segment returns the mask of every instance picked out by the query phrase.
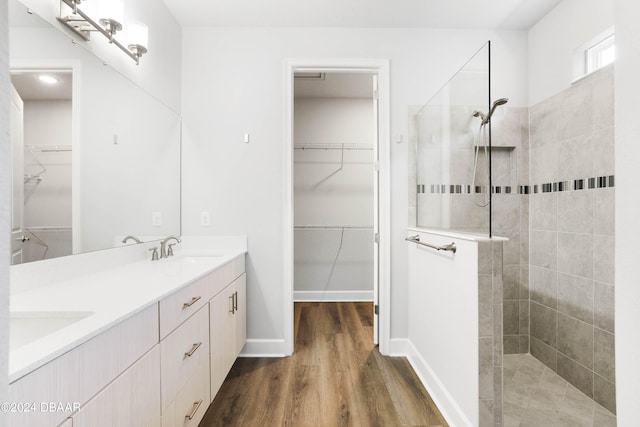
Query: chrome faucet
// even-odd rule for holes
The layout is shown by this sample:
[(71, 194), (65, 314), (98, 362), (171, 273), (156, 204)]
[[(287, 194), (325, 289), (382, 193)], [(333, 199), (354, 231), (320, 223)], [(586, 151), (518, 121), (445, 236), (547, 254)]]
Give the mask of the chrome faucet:
[[(168, 236), (168, 237), (164, 239), (161, 243), (160, 258), (166, 258), (173, 255), (173, 251), (171, 250), (167, 253), (167, 243), (172, 239), (176, 241), (177, 243), (181, 243), (181, 241), (178, 237), (174, 236)], [(172, 246), (174, 245), (169, 245)]]
[(132, 235), (127, 235), (122, 241), (123, 244), (125, 244), (129, 241), (127, 240), (134, 240), (137, 244), (142, 243), (142, 241), (138, 238)]

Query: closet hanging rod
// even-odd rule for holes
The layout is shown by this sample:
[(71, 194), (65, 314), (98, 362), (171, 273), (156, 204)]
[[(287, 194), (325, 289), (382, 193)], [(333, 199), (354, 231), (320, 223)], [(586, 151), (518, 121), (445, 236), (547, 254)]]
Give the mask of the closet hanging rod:
[(294, 150), (340, 150), (369, 151), (373, 151), (373, 147), (369, 146), (362, 146), (354, 144), (302, 144), (298, 145), (294, 145)]
[(369, 230), (373, 230), (373, 226), (360, 226), (348, 225), (342, 226), (336, 225), (332, 226), (316, 225), (296, 225), (293, 229), (306, 229), (329, 230)]
[(24, 227), (25, 230), (30, 231), (71, 231), (72, 229), (71, 227), (57, 226), (32, 226), (28, 227)]
[(26, 145), (24, 149), (36, 152), (72, 152), (72, 145)]

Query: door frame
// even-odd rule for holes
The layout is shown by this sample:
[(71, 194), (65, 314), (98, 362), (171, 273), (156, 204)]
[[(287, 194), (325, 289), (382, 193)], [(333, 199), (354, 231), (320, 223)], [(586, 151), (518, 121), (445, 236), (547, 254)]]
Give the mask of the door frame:
[(379, 326), (378, 335), (380, 352), (384, 355), (390, 354), (391, 326), (390, 246), (391, 201), (390, 196), (390, 90), (389, 59), (325, 58), (309, 58), (305, 59), (289, 59), (285, 61), (285, 67), (286, 113), (284, 154), (285, 172), (285, 187), (283, 228), (284, 246), (284, 348), (286, 356), (294, 353), (294, 286), (293, 179), (294, 111), (294, 71), (315, 72), (367, 72), (378, 75), (378, 100), (379, 104), (378, 123), (378, 178), (379, 246), (378, 250), (379, 264), (378, 284)]

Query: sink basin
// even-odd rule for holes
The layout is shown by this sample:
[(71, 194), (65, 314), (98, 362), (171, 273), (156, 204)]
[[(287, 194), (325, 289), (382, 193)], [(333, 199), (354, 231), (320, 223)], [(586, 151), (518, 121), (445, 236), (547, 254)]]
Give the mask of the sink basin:
[(10, 312), (10, 350), (14, 350), (30, 343), (38, 339), (62, 329), (88, 317), (94, 314), (93, 312)]
[(167, 258), (167, 260), (174, 262), (197, 263), (209, 263), (214, 262), (223, 255), (186, 255), (184, 256), (176, 256)]

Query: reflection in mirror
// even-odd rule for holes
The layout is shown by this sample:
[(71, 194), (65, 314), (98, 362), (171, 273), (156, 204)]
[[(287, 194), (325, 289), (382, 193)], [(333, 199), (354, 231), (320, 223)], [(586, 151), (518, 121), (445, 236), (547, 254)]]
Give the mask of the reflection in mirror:
[[(108, 67), (97, 57), (70, 41), (73, 37), (53, 27), (16, 0), (9, 0), (10, 62), (14, 92), (11, 103), (14, 164), (12, 258), (13, 264), (120, 246), (125, 235), (133, 235), (145, 241), (180, 233), (180, 119), (177, 114), (119, 73)], [(45, 72), (58, 81), (58, 85), (42, 87), (36, 78)]]
[(16, 130), (12, 135), (14, 155), (23, 154), (22, 162), (19, 157), (14, 159), (15, 189), (13, 194), (14, 218), (13, 263), (22, 263), (72, 254), (72, 230), (71, 226), (72, 210), (71, 176), (72, 172), (72, 71), (68, 69), (12, 69), (11, 74), (12, 84), (22, 102), (22, 122), (16, 118), (15, 126)]

